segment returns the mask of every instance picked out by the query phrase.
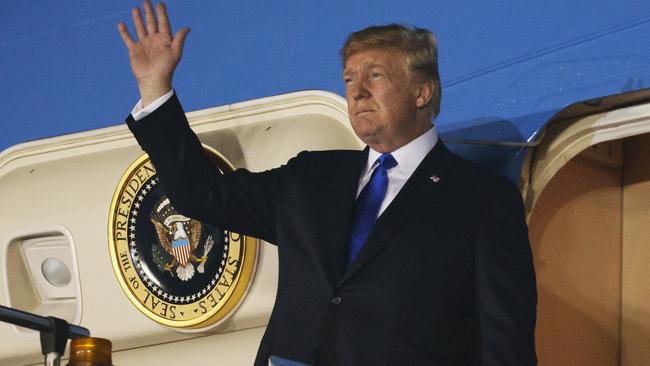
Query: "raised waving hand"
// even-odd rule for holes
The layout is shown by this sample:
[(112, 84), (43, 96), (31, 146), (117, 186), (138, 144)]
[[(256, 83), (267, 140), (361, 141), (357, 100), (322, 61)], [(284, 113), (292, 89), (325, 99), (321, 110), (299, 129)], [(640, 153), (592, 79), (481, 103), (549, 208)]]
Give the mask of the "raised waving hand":
[(155, 17), (151, 2), (146, 0), (144, 4), (144, 22), (140, 9), (135, 7), (132, 11), (133, 21), (138, 40), (134, 40), (123, 22), (118, 23), (118, 28), (120, 35), (128, 49), (131, 67), (139, 88), (143, 106), (148, 105), (156, 99), (171, 90), (173, 73), (181, 58), (185, 38), (189, 32), (189, 28), (182, 28), (173, 36), (164, 3), (160, 2), (156, 5), (156, 12)]

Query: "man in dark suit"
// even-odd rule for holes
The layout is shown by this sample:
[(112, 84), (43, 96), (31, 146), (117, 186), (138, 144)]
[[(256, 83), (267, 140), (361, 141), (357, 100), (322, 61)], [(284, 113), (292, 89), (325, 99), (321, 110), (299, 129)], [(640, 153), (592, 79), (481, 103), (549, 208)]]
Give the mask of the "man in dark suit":
[(118, 26), (129, 53), (142, 98), (127, 122), (143, 149), (148, 152), (177, 211), (219, 227), (258, 237), (278, 245), (280, 270), (276, 302), (256, 359), (255, 365), (535, 365), (534, 336), (536, 296), (534, 272), (521, 199), (515, 185), (450, 153), (438, 139), (432, 120), (439, 111), (440, 93), (435, 40), (429, 31), (394, 25), (368, 28), (350, 35), (342, 51), (349, 116), (354, 132), (369, 146), (362, 151), (303, 152), (281, 167), (258, 174), (240, 170), (221, 176), (207, 159), (195, 134), (190, 129), (171, 85), (173, 71), (180, 59), (186, 28), (172, 36), (163, 4), (157, 4), (158, 22), (154, 19), (152, 6), (146, 2), (144, 22), (136, 8), (133, 14), (138, 41), (132, 39), (123, 23)]

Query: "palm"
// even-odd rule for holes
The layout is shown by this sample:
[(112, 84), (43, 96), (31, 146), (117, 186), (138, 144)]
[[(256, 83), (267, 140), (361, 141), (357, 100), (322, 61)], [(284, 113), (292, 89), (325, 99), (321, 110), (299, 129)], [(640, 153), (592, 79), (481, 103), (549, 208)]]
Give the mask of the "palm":
[(158, 21), (154, 16), (151, 4), (148, 0), (144, 3), (145, 16), (144, 23), (139, 8), (133, 9), (133, 21), (138, 38), (137, 42), (133, 40), (124, 23), (119, 23), (118, 28), (123, 41), (128, 49), (132, 71), (139, 86), (143, 104), (147, 104), (171, 89), (171, 82), (174, 70), (181, 58), (184, 41), (190, 29), (184, 28), (180, 30), (172, 37), (171, 30), (165, 8), (164, 3), (158, 3), (156, 10)]
[(180, 60), (181, 54), (172, 49), (172, 40), (169, 35), (161, 33), (156, 33), (147, 37), (132, 45), (129, 49), (129, 54), (132, 70), (137, 80), (146, 80), (166, 75), (171, 75)]

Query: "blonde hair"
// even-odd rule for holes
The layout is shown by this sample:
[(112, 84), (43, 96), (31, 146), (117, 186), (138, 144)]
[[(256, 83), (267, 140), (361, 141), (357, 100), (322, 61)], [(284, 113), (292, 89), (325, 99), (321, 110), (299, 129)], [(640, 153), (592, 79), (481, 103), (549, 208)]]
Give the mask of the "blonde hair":
[(397, 24), (391, 24), (380, 26), (372, 26), (353, 33), (349, 35), (340, 52), (344, 68), (350, 56), (360, 51), (371, 49), (395, 49), (404, 53), (406, 57), (407, 71), (411, 77), (420, 82), (433, 81), (435, 89), (428, 105), (431, 109), (434, 117), (438, 115), (440, 110), (441, 89), (437, 57), (437, 41), (432, 32), (426, 29), (413, 27), (409, 27)]

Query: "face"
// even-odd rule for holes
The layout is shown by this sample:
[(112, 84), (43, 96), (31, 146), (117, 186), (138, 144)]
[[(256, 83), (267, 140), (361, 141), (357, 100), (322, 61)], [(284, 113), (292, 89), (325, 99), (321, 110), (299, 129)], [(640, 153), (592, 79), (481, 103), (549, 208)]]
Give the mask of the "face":
[(362, 141), (379, 152), (391, 152), (411, 141), (431, 128), (431, 118), (422, 107), (422, 85), (411, 80), (407, 71), (406, 58), (401, 51), (390, 49), (370, 49), (356, 52), (348, 58), (344, 71), (344, 77), (349, 116), (353, 130)]

